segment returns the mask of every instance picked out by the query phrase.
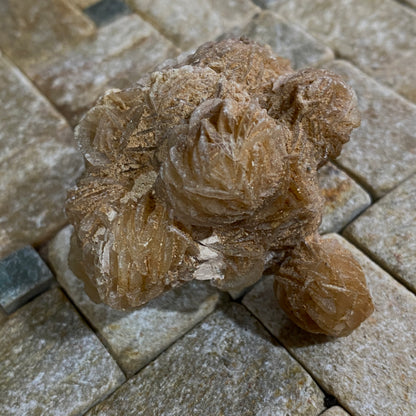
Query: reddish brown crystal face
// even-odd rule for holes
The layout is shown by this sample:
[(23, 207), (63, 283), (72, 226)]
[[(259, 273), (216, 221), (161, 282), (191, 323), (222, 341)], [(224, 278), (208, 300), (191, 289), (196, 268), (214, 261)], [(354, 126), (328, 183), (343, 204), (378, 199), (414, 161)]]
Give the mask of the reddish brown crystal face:
[(294, 72), (286, 60), (275, 56), (270, 49), (246, 40), (228, 40), (203, 45), (194, 54), (176, 61), (169, 61), (127, 90), (107, 92), (85, 116), (76, 130), (76, 138), (87, 162), (85, 172), (68, 196), (66, 211), (74, 229), (70, 259), (71, 269), (86, 282), (86, 290), (93, 299), (121, 309), (137, 308), (169, 289), (191, 279), (209, 279), (220, 289), (241, 289), (257, 282), (266, 266), (272, 264), (276, 274), (276, 294), (284, 310), (300, 326), (310, 331), (345, 336), (361, 323), (373, 310), (362, 271), (349, 254), (316, 236), (322, 210), (322, 201), (317, 184), (317, 169), (331, 157), (336, 157), (359, 120), (354, 92), (339, 77), (327, 71), (310, 69)]

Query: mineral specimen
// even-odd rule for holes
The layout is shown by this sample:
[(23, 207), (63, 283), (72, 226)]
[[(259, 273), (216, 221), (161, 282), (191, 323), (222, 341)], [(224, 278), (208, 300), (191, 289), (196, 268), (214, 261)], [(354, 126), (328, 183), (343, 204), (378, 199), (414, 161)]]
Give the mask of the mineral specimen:
[(317, 232), (321, 220), (322, 200), (317, 183), (317, 169), (339, 153), (354, 127), (360, 122), (355, 95), (340, 77), (325, 70), (305, 69), (295, 73), (286, 60), (274, 55), (270, 48), (244, 39), (228, 39), (201, 46), (194, 54), (166, 62), (129, 89), (108, 91), (84, 117), (76, 130), (77, 141), (86, 160), (86, 171), (68, 196), (66, 212), (75, 229), (69, 261), (72, 269), (82, 279), (91, 298), (121, 309), (136, 308), (173, 287), (192, 279), (210, 279), (214, 285), (224, 290), (239, 290), (256, 282), (267, 267), (275, 273), (275, 293), (282, 307), (296, 324), (309, 331), (339, 336), (347, 335), (372, 312), (373, 307), (362, 270), (355, 260), (332, 240), (321, 240)]

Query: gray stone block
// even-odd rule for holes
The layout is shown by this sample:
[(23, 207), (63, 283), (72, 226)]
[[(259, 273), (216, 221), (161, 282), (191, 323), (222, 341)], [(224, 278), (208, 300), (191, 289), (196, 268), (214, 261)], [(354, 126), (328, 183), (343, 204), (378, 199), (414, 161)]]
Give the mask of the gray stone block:
[(0, 55), (0, 101), (2, 105), (0, 118), (0, 258), (28, 244), (33, 245), (41, 243), (63, 226), (66, 221), (63, 212), (63, 206), (68, 188), (73, 185), (83, 168), (82, 158), (74, 146), (72, 132), (62, 116), (57, 113), (50, 104), (17, 68)]
[(0, 260), (0, 306), (9, 314), (21, 306), (33, 297), (45, 290), (50, 284), (54, 276), (33, 247), (28, 246), (15, 252), (4, 259)]
[(340, 57), (351, 61), (367, 74), (389, 87), (416, 103), (416, 49), (414, 45), (416, 34), (416, 14), (412, 9), (403, 6), (392, 0), (315, 0), (311, 1), (295, 0), (282, 0), (269, 7), (289, 20), (300, 25), (306, 30), (328, 44)]
[(283, 415), (314, 416), (322, 413), (324, 396), (318, 386), (306, 372), (287, 352), (284, 348), (276, 344), (260, 324), (241, 305), (233, 304), (228, 308), (215, 312), (150, 364), (109, 398), (92, 409), (87, 415), (115, 415), (134, 416), (154, 414), (167, 416), (180, 415), (222, 415), (226, 416), (271, 415)]
[(136, 15), (130, 15), (121, 18), (99, 29), (96, 36), (84, 42), (64, 55), (41, 67), (33, 78), (39, 88), (57, 107), (74, 126), (86, 110), (92, 106), (95, 100), (109, 88), (125, 88), (131, 85), (152, 68), (166, 59), (177, 55), (179, 51), (166, 39), (162, 36), (149, 24)]
[(361, 183), (378, 199), (416, 171), (416, 106), (364, 74), (352, 65), (342, 61), (335, 61), (326, 65), (327, 68), (341, 75), (353, 88), (356, 92), (358, 97), (358, 105), (362, 119), (361, 126), (353, 131), (349, 142), (343, 146), (342, 153), (336, 162)]
[(338, 232), (343, 228), (371, 204), (371, 199), (368, 193), (344, 172), (336, 167), (331, 162), (319, 169), (318, 178), (320, 188), (325, 201), (324, 210), (321, 224), (319, 230), (321, 234), (332, 232)]
[(95, 32), (95, 27), (91, 20), (69, 1), (63, 0), (9, 0), (0, 2), (0, 46), (3, 51), (30, 76), (36, 71), (37, 65), (53, 58), (58, 54), (69, 48), (74, 47), (77, 43), (90, 36)]
[(86, 325), (59, 289), (55, 288), (37, 298), (11, 316), (0, 328), (0, 415), (5, 416), (28, 415), (47, 415), (62, 416), (82, 414), (97, 402), (103, 399), (124, 381), (124, 375), (95, 335)]
[(415, 272), (416, 266), (416, 175), (414, 175), (372, 206), (346, 228), (343, 235), (360, 247), (394, 276), (416, 293), (416, 276)]
[(186, 50), (197, 47), (201, 44), (213, 40), (223, 33), (230, 30), (234, 27), (241, 26), (247, 23), (254, 14), (261, 10), (249, 0), (174, 0), (170, 1), (162, 0), (126, 0), (130, 7), (155, 25), (160, 32), (175, 43), (181, 49)]
[(375, 312), (357, 329), (349, 336), (337, 339), (305, 332), (292, 323), (279, 307), (273, 293), (273, 276), (264, 279), (243, 299), (243, 303), (290, 352), (308, 371), (326, 392), (336, 397), (344, 409), (356, 416), (378, 415), (389, 416), (405, 415), (410, 416), (416, 414), (416, 357), (414, 353), (416, 346), (416, 297), (393, 278), (354, 247), (338, 236), (333, 234), (330, 238), (337, 238), (351, 252), (363, 268), (375, 306)]
[(134, 374), (209, 314), (221, 303), (226, 300), (227, 297), (206, 282), (194, 282), (175, 289), (149, 303), (141, 309), (130, 312), (117, 311), (103, 304), (96, 304), (90, 300), (84, 291), (83, 283), (72, 273), (67, 264), (70, 237), (72, 232), (72, 227), (66, 227), (48, 245), (48, 258), (56, 274), (58, 280), (78, 307), (97, 331), (99, 336), (107, 346), (122, 368), (129, 375)]
[(274, 52), (278, 55), (290, 60), (293, 68), (298, 69), (310, 66), (317, 66), (333, 59), (334, 55), (331, 49), (322, 43), (299, 27), (289, 22), (272, 12), (266, 11), (256, 15), (243, 29), (236, 29), (231, 33), (236, 36), (243, 35), (251, 39), (261, 43), (270, 45)]

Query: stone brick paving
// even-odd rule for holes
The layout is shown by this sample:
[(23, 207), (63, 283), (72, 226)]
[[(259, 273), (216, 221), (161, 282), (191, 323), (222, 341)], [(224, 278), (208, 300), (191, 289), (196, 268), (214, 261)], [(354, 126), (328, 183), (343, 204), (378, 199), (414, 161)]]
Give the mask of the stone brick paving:
[[(0, 7), (0, 415), (143, 415), (412, 416), (416, 414), (416, 131), (416, 2), (412, 0), (193, 0), (3, 0)], [(321, 233), (342, 232), (341, 243), (350, 247), (365, 271), (377, 310), (355, 333), (341, 340), (307, 334), (288, 322), (272, 296), (272, 277), (266, 276), (246, 293), (232, 294), (234, 300), (203, 282), (195, 282), (175, 290), (135, 312), (118, 312), (89, 301), (80, 282), (69, 270), (66, 262), (71, 227), (67, 227), (62, 205), (67, 191), (84, 167), (72, 139), (72, 129), (95, 99), (109, 88), (124, 88), (162, 61), (212, 39), (239, 35), (269, 44), (279, 54), (292, 60), (294, 67), (325, 66), (346, 78), (356, 91), (363, 120), (338, 160), (321, 169), (319, 179), (326, 203)], [(39, 259), (39, 251), (51, 270)]]

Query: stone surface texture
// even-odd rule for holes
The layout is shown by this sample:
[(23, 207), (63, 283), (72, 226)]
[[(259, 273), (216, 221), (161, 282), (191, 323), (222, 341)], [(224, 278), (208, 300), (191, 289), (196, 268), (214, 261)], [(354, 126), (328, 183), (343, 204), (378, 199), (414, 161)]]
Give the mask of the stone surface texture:
[(333, 48), (337, 55), (352, 62), (362, 70), (382, 83), (390, 87), (410, 100), (416, 103), (416, 73), (413, 69), (416, 64), (416, 50), (411, 44), (416, 36), (416, 13), (409, 8), (403, 6), (392, 0), (318, 0), (306, 2), (300, 0), (283, 0), (270, 7), (286, 18), (300, 25)]
[(376, 415), (391, 416), (401, 415), (412, 416), (416, 411), (416, 357), (414, 353), (416, 344), (416, 299), (414, 295), (350, 244), (338, 236), (329, 235), (336, 238), (350, 250), (364, 269), (375, 304), (375, 313), (348, 337), (336, 339), (308, 334), (294, 326), (276, 307), (276, 301), (272, 294), (272, 277), (263, 280), (243, 299), (243, 303), (269, 330), (313, 376), (326, 392), (335, 396), (343, 407), (353, 415), (362, 416)]
[(101, 304), (94, 304), (85, 293), (82, 281), (76, 278), (69, 268), (67, 263), (72, 226), (67, 226), (48, 245), (47, 256), (59, 282), (73, 301), (96, 330), (99, 336), (112, 353), (114, 357), (128, 376), (135, 373), (214, 310), (216, 306), (226, 300), (226, 296), (205, 282), (194, 282), (172, 291), (150, 303), (140, 310), (129, 312), (117, 311)]
[(235, 36), (245, 36), (253, 40), (261, 43), (270, 45), (274, 52), (280, 56), (289, 59), (293, 68), (298, 69), (313, 66), (317, 66), (333, 59), (334, 55), (330, 48), (309, 34), (299, 27), (287, 21), (273, 12), (265, 11), (254, 16), (252, 20), (242, 29), (235, 29), (231, 34)]
[(82, 159), (74, 145), (72, 132), (62, 116), (57, 113), (49, 103), (33, 86), (24, 75), (5, 58), (0, 55), (0, 101), (3, 105), (0, 117), (0, 258), (27, 244), (37, 244), (42, 242), (63, 226), (66, 220), (63, 214), (63, 203), (68, 189), (80, 174), (83, 168)]
[(107, 396), (124, 381), (124, 375), (103, 346), (77, 313), (59, 289), (52, 289), (24, 307), (10, 317), (0, 328), (0, 414), (5, 416), (28, 415), (47, 415), (62, 416), (82, 414), (96, 402)]
[(368, 193), (344, 172), (330, 162), (318, 171), (318, 180), (320, 188), (324, 198), (324, 209), (322, 222), (319, 228), (320, 233), (338, 232), (371, 204), (371, 199)]
[(173, 45), (146, 22), (136, 15), (130, 15), (118, 19), (114, 22), (101, 28), (94, 37), (74, 48), (67, 53), (43, 65), (34, 76), (35, 83), (48, 97), (73, 125), (77, 123), (84, 112), (93, 105), (94, 101), (108, 89), (128, 87), (145, 73), (164, 60), (177, 55), (178, 51)]
[(334, 406), (324, 412), (321, 416), (349, 416), (349, 415), (345, 410), (338, 406)]
[(324, 397), (318, 386), (296, 361), (289, 355), (285, 349), (275, 343), (264, 329), (242, 306), (234, 304), (228, 308), (214, 313), (160, 356), (137, 375), (120, 388), (110, 398), (94, 407), (87, 415), (126, 415), (148, 415), (151, 408), (152, 413), (166, 416), (195, 414), (232, 416), (237, 415), (285, 415), (312, 416), (322, 413)]
[(166, 2), (165, 0), (126, 0), (131, 9), (136, 11), (155, 26), (163, 34), (179, 47), (184, 50), (194, 48), (205, 42), (213, 40), (224, 32), (229, 30), (236, 26), (241, 26), (248, 22), (255, 13), (261, 11), (249, 0), (195, 0), (191, 1), (185, 0), (178, 0)]
[(38, 254), (32, 247), (28, 246), (21, 249), (13, 253), (0, 261), (0, 306), (8, 313), (10, 313), (47, 288), (51, 283), (53, 276), (50, 270)]
[(79, 9), (66, 0), (41, 0), (33, 1), (11, 0), (0, 1), (0, 48), (21, 68), (30, 75), (34, 73), (38, 64), (52, 58), (66, 49), (74, 46), (95, 32), (95, 25)]
[(360, 247), (387, 270), (416, 293), (416, 205), (416, 174), (404, 182), (401, 185), (381, 199), (345, 229), (344, 235)]
[(335, 61), (327, 65), (328, 69), (341, 75), (355, 91), (358, 97), (358, 105), (362, 118), (360, 127), (353, 131), (350, 141), (344, 146), (341, 154), (336, 163), (349, 172), (376, 197), (382, 196), (416, 171), (416, 107), (391, 90), (374, 81), (350, 64), (343, 61)]

